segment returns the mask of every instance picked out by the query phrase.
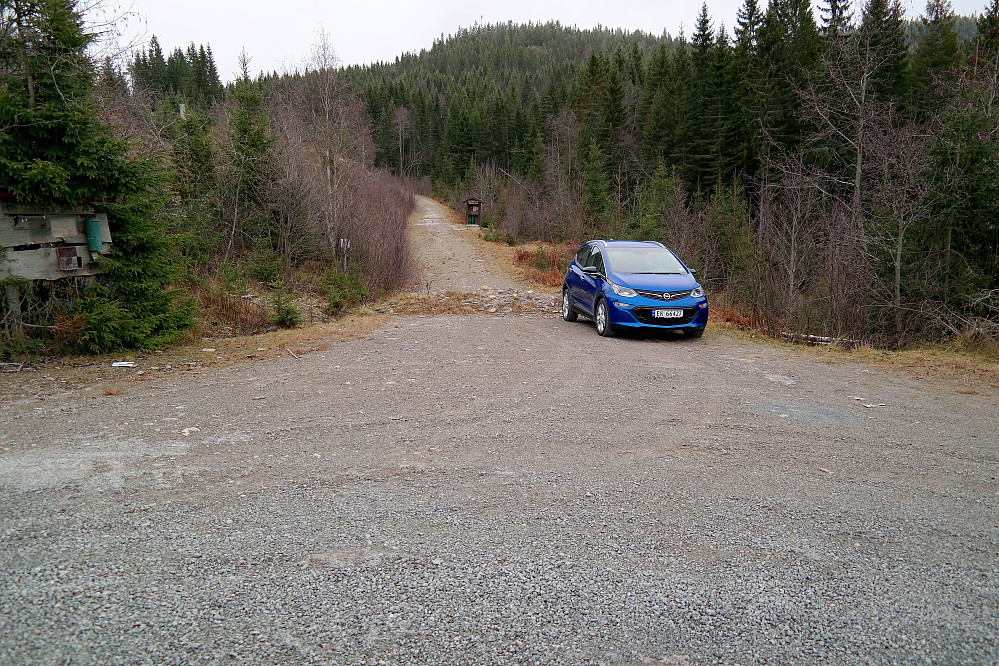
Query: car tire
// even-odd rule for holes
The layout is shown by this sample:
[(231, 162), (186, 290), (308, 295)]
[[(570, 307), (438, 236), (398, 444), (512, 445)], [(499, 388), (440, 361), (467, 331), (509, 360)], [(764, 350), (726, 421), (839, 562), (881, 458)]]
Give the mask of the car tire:
[(614, 336), (614, 330), (613, 325), (610, 319), (609, 310), (606, 300), (601, 297), (597, 302), (594, 311), (594, 320), (598, 334), (605, 337), (610, 337)]
[(704, 327), (699, 328), (684, 329), (683, 333), (684, 337), (689, 338), (699, 338), (703, 335), (704, 331)]
[(578, 314), (574, 309), (571, 303), (571, 299), (566, 288), (562, 290), (562, 302), (561, 313), (564, 320), (568, 322), (575, 322), (578, 318)]

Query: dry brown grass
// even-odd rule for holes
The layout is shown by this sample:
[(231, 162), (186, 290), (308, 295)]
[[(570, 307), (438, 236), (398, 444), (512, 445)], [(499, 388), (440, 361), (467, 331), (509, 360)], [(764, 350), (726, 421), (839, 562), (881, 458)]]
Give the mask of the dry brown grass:
[(925, 344), (902, 350), (886, 350), (863, 347), (853, 350), (840, 352), (851, 358), (883, 367), (901, 369), (921, 378), (943, 378), (969, 384), (968, 390), (975, 390), (969, 386), (999, 388), (999, 357), (994, 350), (953, 342), (945, 345), (933, 345)]
[(547, 293), (554, 293), (561, 287), (565, 272), (577, 248), (572, 244), (533, 243), (516, 246), (511, 246), (501, 243), (485, 241), (480, 232), (468, 236), (506, 272), (520, 281), (529, 283), (535, 290)]
[(198, 318), (197, 333), (202, 336), (217, 337), (232, 335), (246, 335), (261, 332), (269, 325), (266, 310), (250, 300), (231, 293), (219, 286), (209, 282), (203, 287), (197, 287), (193, 290), (198, 306)]
[(735, 310), (730, 308), (723, 304), (719, 303), (715, 300), (710, 300), (710, 318), (713, 323), (724, 323), (741, 329), (748, 330), (753, 328), (751, 319), (747, 317)]
[(195, 351), (194, 346), (187, 347), (185, 352), (198, 355), (202, 366), (221, 365), (244, 358), (272, 358), (293, 353), (298, 356), (311, 352), (327, 350), (335, 342), (342, 342), (371, 333), (383, 324), (386, 318), (362, 307), (357, 313), (330, 323), (323, 323), (287, 329), (280, 329), (257, 335), (199, 341), (199, 345), (214, 348), (214, 352)]
[(901, 350), (879, 349), (865, 345), (847, 347), (835, 344), (819, 346), (796, 344), (769, 336), (749, 327), (742, 327), (716, 318), (716, 308), (712, 303), (709, 329), (716, 333), (768, 347), (781, 349), (808, 356), (827, 364), (851, 362), (877, 367), (904, 371), (920, 379), (939, 379), (963, 385), (955, 389), (956, 393), (966, 395), (984, 394), (992, 396), (999, 387), (999, 354), (994, 347), (956, 341), (946, 344), (924, 344)]
[(393, 302), (393, 308), (396, 313), (406, 315), (462, 315), (480, 313), (482, 308), (475, 295), (452, 291), (448, 291), (440, 294), (413, 296), (404, 297)]
[[(866, 344), (833, 344), (812, 346), (772, 337), (758, 330), (751, 319), (729, 305), (724, 293), (717, 295), (711, 294), (710, 299), (710, 327), (729, 336), (752, 341), (757, 344), (792, 349), (815, 357), (827, 364), (851, 361), (884, 368), (903, 370), (917, 377), (946, 379), (987, 389), (999, 388), (999, 344), (984, 344), (978, 341), (957, 339), (941, 344), (923, 344), (900, 350), (879, 349)], [(969, 395), (977, 393), (976, 389), (968, 387)]]
[(525, 276), (532, 284), (549, 288), (557, 288), (561, 286), (565, 276), (565, 272), (557, 270), (542, 271), (532, 267), (528, 267), (525, 271)]

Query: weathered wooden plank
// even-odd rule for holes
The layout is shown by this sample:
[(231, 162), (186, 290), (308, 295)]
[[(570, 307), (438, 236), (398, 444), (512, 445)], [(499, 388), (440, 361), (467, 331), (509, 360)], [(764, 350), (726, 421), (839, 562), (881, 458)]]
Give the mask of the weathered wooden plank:
[[(0, 215), (0, 247), (13, 247), (54, 243), (62, 241), (73, 244), (87, 242), (85, 220), (88, 216), (80, 214), (48, 213), (29, 215)], [(100, 221), (102, 241), (106, 245), (111, 244), (111, 236), (106, 214), (95, 214), (94, 216)]]
[[(91, 259), (91, 254), (85, 244), (60, 247), (46, 247), (14, 251), (8, 250), (8, 262), (0, 266), (0, 277), (11, 275), (19, 276), (31, 280), (54, 280), (72, 276), (94, 275), (100, 272), (98, 264)], [(74, 270), (60, 270), (59, 253), (60, 249), (64, 251), (71, 250), (75, 252), (80, 267)]]

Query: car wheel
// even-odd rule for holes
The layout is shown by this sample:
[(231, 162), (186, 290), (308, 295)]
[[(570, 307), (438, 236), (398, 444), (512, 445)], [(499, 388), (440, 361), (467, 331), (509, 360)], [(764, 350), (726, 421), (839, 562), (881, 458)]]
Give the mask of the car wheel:
[(703, 335), (704, 331), (703, 327), (700, 328), (684, 329), (683, 333), (685, 338), (699, 338)]
[(578, 315), (571, 305), (571, 300), (569, 295), (567, 289), (563, 289), (562, 296), (562, 306), (561, 311), (563, 319), (568, 322), (573, 322), (578, 319)]
[(605, 299), (601, 298), (597, 303), (595, 309), (594, 319), (597, 331), (599, 335), (609, 337), (614, 335), (613, 325), (610, 319), (608, 307)]

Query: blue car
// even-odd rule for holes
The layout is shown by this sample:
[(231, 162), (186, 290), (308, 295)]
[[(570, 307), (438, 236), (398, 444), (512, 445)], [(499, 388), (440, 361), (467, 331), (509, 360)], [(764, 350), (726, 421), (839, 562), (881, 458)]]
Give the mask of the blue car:
[(594, 320), (598, 334), (605, 336), (614, 335), (615, 329), (636, 328), (671, 329), (680, 331), (688, 337), (700, 337), (708, 321), (708, 305), (704, 290), (695, 277), (695, 272), (687, 267), (674, 253), (659, 242), (634, 241), (594, 240), (582, 245), (569, 265), (562, 289), (562, 318), (572, 323), (581, 314)]

